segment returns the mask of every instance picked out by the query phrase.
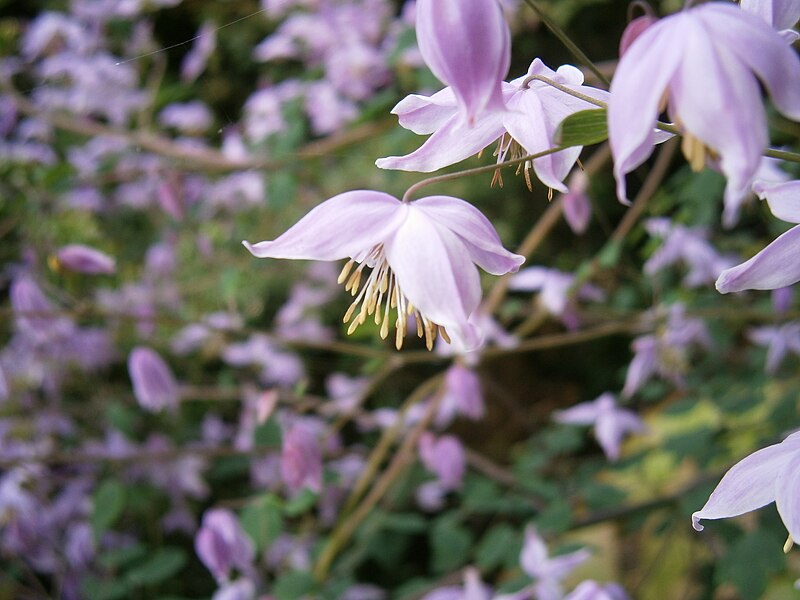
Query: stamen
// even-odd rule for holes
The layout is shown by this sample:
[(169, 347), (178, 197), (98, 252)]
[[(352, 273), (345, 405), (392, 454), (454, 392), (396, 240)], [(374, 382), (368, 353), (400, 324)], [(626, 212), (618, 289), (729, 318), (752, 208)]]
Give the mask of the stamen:
[(783, 547), (783, 553), (788, 554), (791, 550), (794, 544), (791, 534), (787, 537), (787, 539)]
[[(345, 264), (338, 279), (339, 283), (346, 281), (345, 288), (354, 298), (343, 318), (343, 323), (349, 323), (347, 331), (349, 336), (372, 315), (375, 324), (380, 326), (379, 333), (382, 339), (387, 339), (391, 323), (389, 313), (393, 310), (397, 311), (394, 323), (396, 329), (395, 342), (396, 349), (401, 350), (408, 327), (407, 321), (410, 316), (415, 317), (417, 336), (425, 339), (426, 347), (431, 350), (438, 334), (449, 343), (449, 339), (444, 328), (424, 317), (420, 312), (404, 295), (383, 253), (383, 246), (379, 244), (369, 252), (354, 270), (353, 268), (357, 261), (353, 259)], [(362, 286), (362, 273), (367, 265), (374, 265), (366, 276)]]
[(438, 328), (438, 332), (446, 343), (451, 344), (451, 339), (443, 326), (439, 325)]
[(344, 266), (337, 280), (337, 284), (342, 284), (347, 278), (351, 270), (355, 263), (355, 261), (351, 259)]

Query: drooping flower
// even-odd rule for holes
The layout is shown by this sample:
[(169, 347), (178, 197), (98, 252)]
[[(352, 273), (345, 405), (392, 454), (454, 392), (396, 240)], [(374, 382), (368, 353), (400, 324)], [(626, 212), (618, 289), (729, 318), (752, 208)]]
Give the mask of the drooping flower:
[(515, 593), (496, 597), (495, 600), (530, 600), (534, 598), (538, 600), (562, 600), (563, 596), (561, 581), (577, 566), (589, 558), (590, 553), (586, 548), (571, 553), (549, 558), (546, 544), (533, 525), (529, 525), (526, 529), (523, 547), (520, 557), (520, 564), (524, 572), (535, 580), (532, 584)]
[[(716, 282), (717, 290), (722, 293), (735, 292), (750, 289), (771, 290), (788, 286), (800, 281), (800, 263), (796, 260), (800, 247), (800, 226), (795, 226), (780, 236), (754, 256), (745, 262), (722, 272)], [(773, 215), (784, 221), (800, 224), (800, 179), (782, 183), (754, 185), (754, 190), (760, 198), (766, 199)]]
[(800, 433), (793, 433), (782, 442), (759, 450), (741, 460), (726, 473), (701, 510), (692, 514), (693, 527), (698, 531), (702, 531), (704, 527), (699, 522), (703, 519), (717, 519), (733, 517), (755, 510), (776, 501), (777, 509), (793, 543), (800, 543), (800, 513), (798, 501), (800, 497)]
[(247, 571), (251, 569), (255, 554), (253, 543), (241, 527), (234, 513), (226, 509), (211, 509), (204, 514), (201, 528), (198, 532), (195, 541), (195, 550), (202, 561), (218, 581), (224, 581), (229, 578), (232, 570), (236, 568), (240, 571)]
[(292, 494), (296, 493), (305, 488), (318, 493), (322, 491), (323, 475), (322, 453), (319, 442), (315, 433), (311, 428), (301, 423), (297, 423), (290, 427), (283, 437), (281, 460), (281, 476)]
[(631, 345), (634, 353), (626, 375), (622, 396), (628, 398), (634, 394), (656, 374), (679, 386), (684, 385), (684, 375), (688, 368), (691, 346), (711, 347), (711, 339), (703, 321), (696, 318), (687, 318), (682, 304), (677, 303), (669, 307), (667, 317), (663, 327), (657, 328), (656, 333), (645, 335), (635, 338)]
[(443, 428), (450, 424), (458, 414), (473, 420), (477, 421), (482, 419), (485, 413), (485, 406), (480, 378), (475, 371), (458, 363), (454, 363), (447, 371), (445, 376), (444, 393), (435, 421), (436, 427)]
[(614, 583), (600, 584), (592, 580), (587, 580), (579, 584), (564, 600), (629, 600), (629, 596), (619, 584)]
[(593, 401), (579, 404), (566, 410), (558, 411), (554, 414), (554, 420), (560, 423), (582, 425), (593, 425), (595, 435), (607, 458), (612, 461), (619, 458), (622, 439), (629, 433), (642, 433), (646, 428), (641, 418), (632, 411), (618, 407), (613, 395), (609, 393), (604, 393)]
[(481, 581), (480, 574), (474, 567), (467, 567), (464, 571), (464, 586), (449, 586), (436, 589), (424, 595), (420, 600), (489, 600), (493, 598), (490, 588)]
[(195, 43), (189, 53), (186, 54), (181, 65), (181, 78), (184, 83), (193, 83), (205, 69), (209, 58), (216, 49), (216, 34), (217, 28), (213, 22), (207, 21), (202, 25), (197, 34), (193, 39)]
[(510, 44), (510, 32), (500, 5), (494, 0), (418, 0), (416, 4), (416, 28), (418, 45), (423, 59), (435, 76), (453, 90), (462, 119), (469, 125), (486, 110), (503, 110), (501, 84), (508, 71), (511, 57)]
[[(367, 190), (357, 190), (337, 195), (318, 206), (277, 239), (253, 244), (243, 242), (249, 251), (258, 257), (322, 260), (350, 259), (338, 279), (355, 298), (344, 318), (351, 333), (370, 317), (380, 326), (381, 336), (385, 339), (389, 334), (391, 312), (395, 310), (396, 348), (401, 348), (407, 329), (408, 316), (415, 316), (417, 332), (431, 349), (437, 335), (469, 348), (477, 346), (480, 341), (476, 327), (469, 319), (480, 303), (481, 289), (476, 264), (488, 272), (498, 275), (517, 270), (524, 258), (504, 250), (493, 226), (479, 211), (463, 200), (445, 196), (426, 197), (411, 203), (405, 203), (385, 193)], [(365, 266), (372, 271), (361, 285)]]
[(133, 349), (129, 356), (128, 363), (128, 370), (133, 386), (134, 394), (140, 406), (148, 411), (157, 412), (165, 409), (175, 409), (179, 400), (179, 394), (178, 385), (170, 368), (156, 352), (149, 348), (140, 346)]
[(790, 352), (796, 355), (800, 355), (800, 323), (795, 322), (779, 326), (764, 326), (748, 330), (748, 339), (757, 345), (767, 347), (767, 354), (765, 366), (765, 371), (769, 374), (774, 374), (778, 369), (786, 356)]
[(429, 432), (425, 432), (419, 439), (419, 454), (423, 465), (437, 476), (440, 484), (446, 490), (455, 490), (461, 487), (466, 465), (464, 449), (457, 437), (446, 435), (437, 438)]
[(86, 274), (111, 274), (115, 272), (116, 268), (116, 263), (113, 257), (95, 249), (84, 245), (76, 244), (70, 244), (59, 249), (56, 255), (57, 265), (65, 269)]
[(574, 169), (567, 183), (568, 191), (562, 197), (563, 210), (564, 216), (571, 230), (576, 234), (583, 234), (588, 227), (592, 212), (591, 202), (587, 193), (589, 181), (585, 173), (582, 169)]
[(682, 149), (693, 169), (700, 171), (709, 158), (716, 162), (728, 181), (725, 193), (726, 203), (733, 202), (747, 193), (768, 140), (765, 114), (759, 83), (764, 85), (778, 110), (792, 119), (800, 120), (800, 59), (778, 34), (759, 18), (725, 2), (711, 2), (671, 15), (652, 25), (637, 38), (620, 60), (611, 86), (608, 112), (610, 140), (619, 199), (627, 200), (625, 175), (644, 162), (652, 152), (655, 141), (655, 123), (665, 100), (671, 117), (683, 134)]
[(662, 245), (652, 253), (644, 265), (644, 274), (651, 276), (676, 263), (684, 263), (687, 267), (687, 272), (682, 281), (683, 285), (692, 288), (709, 284), (716, 279), (723, 270), (733, 265), (735, 261), (728, 257), (719, 254), (712, 244), (708, 241), (709, 231), (702, 227), (689, 227), (674, 223), (665, 218), (652, 218), (645, 223), (645, 228), (651, 236), (663, 239)]
[[(460, 115), (454, 90), (446, 88), (429, 97), (414, 95), (407, 96), (391, 111), (398, 115), (400, 125), (418, 134), (432, 134), (421, 147), (406, 156), (381, 158), (376, 161), (378, 168), (430, 172), (458, 162), (480, 152), (494, 141), (498, 141), (497, 156), (499, 162), (541, 152), (554, 148), (553, 137), (559, 124), (568, 116), (576, 112), (597, 107), (590, 103), (567, 94), (542, 81), (530, 78), (538, 75), (552, 80), (573, 90), (603, 101), (608, 97), (608, 92), (583, 85), (583, 75), (580, 70), (570, 65), (563, 65), (553, 72), (537, 58), (532, 63), (526, 75), (502, 85), (507, 112), (486, 112), (478, 116), (471, 126), (465, 123)], [(531, 167), (539, 179), (550, 188), (566, 193), (568, 188), (562, 183), (576, 161), (583, 147), (573, 147), (536, 159), (524, 167), (527, 180)]]

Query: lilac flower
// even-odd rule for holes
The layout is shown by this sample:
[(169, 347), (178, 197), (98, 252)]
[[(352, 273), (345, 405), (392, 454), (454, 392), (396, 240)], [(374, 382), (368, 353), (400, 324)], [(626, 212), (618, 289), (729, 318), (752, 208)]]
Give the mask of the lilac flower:
[(591, 580), (587, 580), (579, 584), (564, 600), (629, 600), (629, 597), (622, 587), (615, 583), (610, 583), (603, 585)]
[[(800, 263), (795, 259), (800, 248), (800, 226), (795, 226), (783, 234), (746, 262), (726, 270), (721, 273), (716, 283), (717, 290), (722, 293), (736, 292), (748, 289), (769, 290), (788, 286), (800, 281)], [(773, 214), (779, 219), (793, 223), (800, 223), (800, 180), (794, 180), (785, 183), (756, 185), (754, 190), (762, 199), (766, 199)]]
[(224, 583), (212, 596), (211, 600), (255, 600), (256, 596), (256, 589), (255, 585), (250, 579), (242, 578), (230, 583)]
[(651, 236), (663, 238), (663, 243), (644, 264), (644, 273), (651, 276), (676, 263), (683, 262), (689, 268), (683, 280), (683, 284), (688, 287), (696, 287), (705, 285), (715, 280), (723, 270), (730, 267), (734, 261), (728, 257), (720, 255), (708, 240), (709, 232), (703, 227), (688, 227), (678, 224), (674, 224), (667, 218), (654, 218), (647, 221), (644, 226)]
[(590, 554), (586, 548), (571, 553), (550, 558), (545, 543), (533, 525), (529, 525), (525, 531), (525, 539), (520, 558), (521, 567), (526, 574), (535, 579), (534, 583), (513, 594), (498, 596), (494, 600), (527, 600), (535, 598), (537, 600), (562, 600), (563, 596), (561, 581), (577, 566), (589, 558)]
[(323, 470), (321, 449), (315, 432), (301, 422), (290, 427), (284, 434), (281, 461), (281, 474), (291, 494), (295, 494), (305, 488), (317, 493), (322, 492), (322, 483)]
[(775, 374), (788, 352), (800, 356), (800, 323), (789, 323), (781, 326), (764, 326), (748, 330), (748, 340), (760, 346), (768, 347), (765, 370), (769, 374)]
[(416, 6), (416, 29), (419, 48), (425, 62), (436, 77), (452, 89), (463, 119), (471, 125), (478, 116), (487, 111), (504, 109), (500, 83), (506, 75), (510, 64), (510, 32), (499, 4), (494, 0), (418, 0)]
[[(319, 205), (276, 240), (244, 245), (257, 257), (323, 260), (350, 258), (338, 279), (356, 298), (345, 315), (344, 322), (352, 321), (347, 332), (351, 333), (373, 315), (384, 339), (388, 336), (391, 310), (397, 308), (395, 347), (401, 348), (406, 331), (408, 314), (416, 317), (418, 335), (425, 338), (430, 350), (437, 335), (450, 336), (460, 345), (474, 348), (479, 342), (476, 329), (469, 319), (480, 302), (480, 282), (475, 263), (491, 273), (498, 275), (517, 270), (524, 259), (505, 250), (493, 226), (477, 209), (460, 199), (443, 196), (427, 197), (411, 203), (404, 203), (385, 193), (365, 190), (342, 193)], [(367, 265), (373, 269), (361, 288), (362, 272)]]
[(81, 273), (94, 275), (101, 274), (113, 274), (116, 270), (116, 264), (114, 258), (93, 248), (84, 245), (76, 244), (70, 244), (59, 249), (56, 255), (59, 266), (69, 270)]
[(59, 311), (47, 298), (38, 286), (29, 278), (20, 278), (13, 282), (10, 291), (11, 305), (16, 316), (16, 324), (20, 331), (30, 336), (37, 341), (51, 340), (57, 338), (63, 338), (74, 332), (74, 326), (69, 319), (55, 315)]
[(420, 600), (491, 600), (493, 596), (490, 589), (481, 581), (480, 574), (474, 567), (469, 567), (464, 570), (464, 586), (449, 586), (437, 589), (424, 595)]
[(195, 549), (199, 557), (215, 578), (219, 581), (226, 581), (230, 577), (231, 571), (235, 568), (242, 572), (246, 572), (252, 569), (252, 564), (255, 557), (255, 551), (252, 541), (242, 529), (234, 513), (226, 509), (212, 509), (204, 513), (201, 528), (198, 532), (195, 539)]
[[(725, 195), (727, 202), (733, 202), (747, 193), (767, 143), (766, 119), (759, 84), (759, 79), (770, 94), (777, 109), (792, 119), (800, 120), (800, 59), (778, 34), (760, 19), (726, 2), (713, 2), (688, 9), (662, 19), (640, 35), (621, 58), (612, 83), (608, 110), (609, 136), (613, 156), (618, 198), (627, 199), (625, 175), (650, 157), (655, 141), (655, 124), (666, 96), (671, 116), (683, 133), (683, 151), (693, 169), (702, 170), (708, 156), (719, 157), (719, 167), (728, 179)], [(760, 48), (756, 54), (750, 50), (754, 47)]]
[(206, 104), (200, 101), (193, 101), (185, 103), (173, 103), (166, 106), (159, 114), (158, 118), (159, 122), (162, 126), (175, 128), (183, 133), (192, 134), (203, 133), (209, 128), (212, 122), (213, 116), (210, 110)]
[(591, 203), (587, 194), (588, 186), (588, 178), (582, 169), (576, 169), (570, 176), (567, 184), (568, 192), (562, 196), (563, 211), (565, 219), (574, 234), (581, 234), (585, 232), (588, 227), (592, 212)]
[(742, 10), (749, 12), (758, 16), (779, 32), (784, 39), (790, 44), (797, 40), (800, 34), (792, 29), (800, 19), (800, 5), (794, 0), (740, 0), (740, 6)]
[[(541, 81), (533, 80), (524, 85), (529, 77), (536, 75), (544, 76), (581, 93), (603, 100), (609, 96), (607, 92), (583, 85), (583, 75), (579, 69), (565, 64), (553, 72), (537, 58), (531, 64), (527, 75), (502, 85), (507, 112), (487, 112), (479, 115), (471, 126), (464, 123), (453, 90), (446, 88), (429, 97), (410, 95), (403, 100), (391, 111), (399, 116), (400, 125), (419, 134), (433, 134), (420, 148), (406, 156), (381, 158), (375, 162), (379, 168), (429, 172), (456, 163), (478, 153), (494, 141), (499, 139), (497, 151), (498, 162), (544, 151), (555, 147), (552, 137), (562, 120), (575, 112), (596, 107), (588, 102), (573, 97)], [(566, 193), (567, 189), (562, 182), (574, 165), (581, 151), (582, 147), (573, 147), (534, 160), (532, 164), (525, 164), (526, 177), (531, 166), (539, 179), (550, 188)]]
[(800, 543), (800, 513), (798, 506), (800, 475), (800, 433), (793, 433), (782, 442), (759, 450), (741, 460), (726, 473), (702, 509), (692, 514), (693, 527), (700, 532), (704, 529), (699, 520), (727, 518), (740, 515), (762, 507), (772, 502), (776, 502), (778, 511), (789, 533), (790, 539), (795, 543)]
[(477, 421), (481, 420), (486, 412), (480, 379), (476, 372), (458, 363), (454, 363), (446, 372), (444, 386), (444, 396), (441, 400), (439, 411), (435, 422), (437, 427), (443, 428), (450, 424), (457, 415), (462, 415), (472, 420)]
[(606, 392), (593, 401), (580, 404), (568, 409), (554, 413), (554, 420), (558, 423), (584, 425), (593, 425), (595, 435), (606, 456), (609, 460), (614, 461), (619, 458), (622, 439), (628, 433), (642, 433), (646, 428), (644, 423), (638, 415), (632, 411), (618, 407), (613, 394)]
[(509, 289), (519, 291), (539, 291), (538, 302), (549, 314), (560, 317), (568, 327), (573, 328), (578, 325), (578, 317), (575, 308), (575, 300), (579, 299), (594, 301), (602, 301), (605, 297), (604, 291), (590, 284), (582, 284), (574, 294), (569, 295), (575, 279), (574, 275), (554, 269), (534, 266), (524, 269), (510, 279)]
[(792, 287), (783, 287), (781, 288), (777, 288), (772, 291), (771, 297), (773, 309), (777, 315), (783, 315), (791, 308), (794, 297), (794, 291)]
[(337, 91), (333, 85), (326, 81), (311, 83), (305, 90), (305, 107), (309, 117), (313, 133), (317, 135), (328, 135), (339, 130), (358, 116), (358, 111), (356, 105)]
[(217, 28), (213, 22), (205, 22), (198, 31), (196, 37), (194, 38), (195, 42), (191, 50), (184, 58), (181, 67), (181, 78), (184, 83), (192, 83), (205, 69), (209, 58), (216, 48), (216, 34)]
[(246, 341), (239, 343), (231, 343), (223, 350), (222, 359), (228, 364), (239, 367), (249, 365), (261, 367), (260, 380), (264, 385), (292, 386), (304, 377), (304, 367), (302, 362), (296, 354), (282, 350), (267, 337), (261, 334), (255, 334)]
[(688, 367), (690, 346), (711, 347), (711, 341), (703, 320), (686, 318), (684, 308), (680, 303), (670, 306), (665, 325), (659, 328), (656, 333), (637, 337), (632, 344), (634, 356), (628, 368), (622, 393), (623, 397), (632, 397), (652, 376), (657, 374), (678, 386), (682, 386), (684, 382), (683, 376)]
[(445, 490), (453, 490), (460, 489), (466, 468), (466, 460), (463, 446), (457, 438), (451, 435), (444, 435), (437, 439), (429, 432), (425, 432), (419, 439), (419, 455), (424, 466), (430, 471), (437, 475), (439, 482)]
[(149, 348), (140, 346), (133, 349), (129, 356), (128, 363), (128, 369), (137, 401), (143, 409), (153, 412), (158, 412), (167, 409), (173, 410), (177, 407), (179, 399), (178, 385), (169, 367), (157, 353)]

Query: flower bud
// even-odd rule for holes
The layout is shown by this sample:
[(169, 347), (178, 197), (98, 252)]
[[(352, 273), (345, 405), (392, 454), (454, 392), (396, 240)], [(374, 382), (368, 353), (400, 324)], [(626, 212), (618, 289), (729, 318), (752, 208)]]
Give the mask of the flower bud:
[(317, 493), (321, 492), (323, 470), (321, 450), (316, 436), (310, 428), (302, 424), (295, 424), (284, 434), (281, 461), (281, 475), (290, 492), (295, 494), (305, 487)]
[(219, 581), (228, 579), (234, 566), (241, 571), (249, 570), (255, 555), (255, 550), (252, 542), (241, 527), (234, 513), (226, 509), (213, 509), (206, 512), (203, 517), (202, 525), (195, 539), (195, 550), (198, 556), (215, 578)]
[(59, 249), (56, 256), (58, 266), (67, 270), (93, 275), (102, 274), (111, 274), (115, 272), (116, 268), (115, 260), (106, 254), (88, 246), (77, 244), (70, 244)]
[(128, 361), (128, 370), (133, 386), (134, 394), (140, 406), (151, 412), (158, 412), (166, 408), (173, 409), (177, 407), (179, 396), (178, 385), (169, 367), (159, 355), (150, 348), (142, 347), (137, 347), (130, 353)]

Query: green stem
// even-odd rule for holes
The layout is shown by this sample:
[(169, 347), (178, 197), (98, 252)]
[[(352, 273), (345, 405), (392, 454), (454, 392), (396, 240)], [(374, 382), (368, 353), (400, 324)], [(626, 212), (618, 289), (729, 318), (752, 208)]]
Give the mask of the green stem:
[(503, 167), (514, 166), (523, 163), (564, 150), (568, 146), (559, 146), (534, 154), (529, 155), (516, 159), (490, 165), (468, 169), (442, 175), (431, 177), (418, 182), (409, 187), (403, 196), (402, 202), (410, 202), (412, 197), (416, 192), (424, 187), (457, 179), (462, 177), (492, 172)]
[(534, 0), (525, 0), (526, 4), (533, 10), (545, 25), (578, 60), (591, 70), (598, 80), (608, 87), (611, 83), (608, 79), (588, 57), (566, 34), (541, 8)]

